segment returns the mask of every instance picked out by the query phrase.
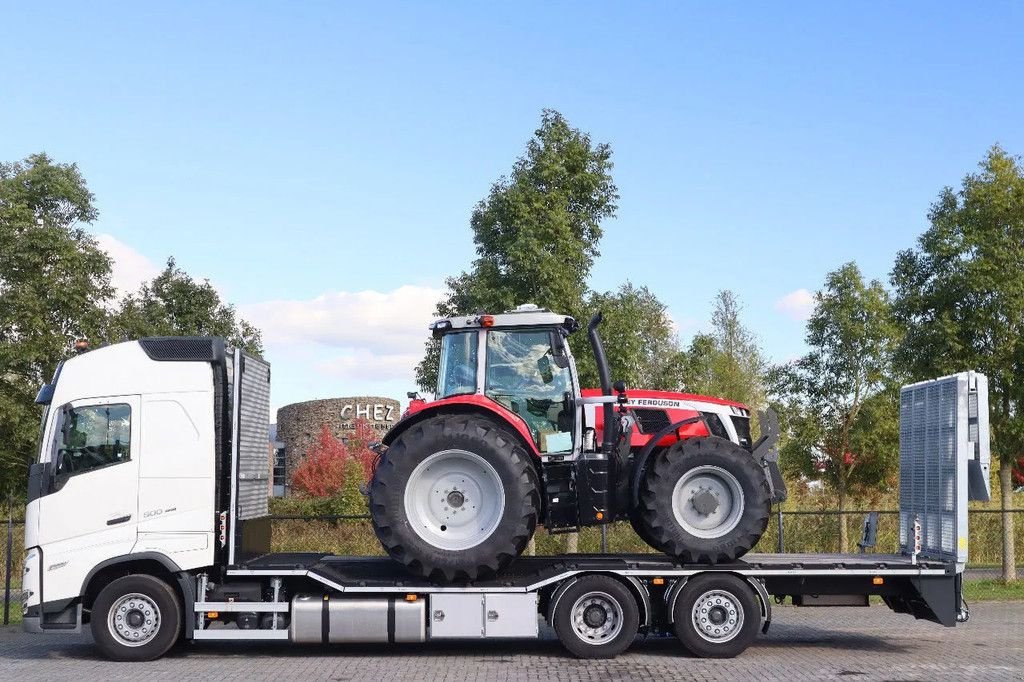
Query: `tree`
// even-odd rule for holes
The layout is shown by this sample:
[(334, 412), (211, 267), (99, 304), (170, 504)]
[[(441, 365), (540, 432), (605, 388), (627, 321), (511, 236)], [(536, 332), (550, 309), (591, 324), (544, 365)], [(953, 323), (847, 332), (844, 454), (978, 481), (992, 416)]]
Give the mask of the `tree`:
[(0, 491), (23, 495), (28, 462), (33, 459), (41, 414), (32, 401), (40, 385), (49, 380), (58, 362), (68, 356), (73, 340), (83, 337), (95, 337), (102, 326), (105, 313), (103, 305), (114, 294), (110, 284), (110, 260), (81, 225), (97, 218), (92, 196), (76, 165), (55, 163), (46, 154), (35, 154), (20, 162), (0, 164)]
[(1012, 508), (1012, 471), (1014, 462), (1024, 454), (1024, 237), (1024, 170), (1020, 157), (1010, 155), (997, 145), (992, 147), (979, 165), (980, 172), (965, 176), (959, 191), (947, 186), (939, 195), (929, 212), (930, 227), (919, 237), (917, 247), (899, 253), (890, 278), (895, 289), (895, 313), (907, 332), (897, 358), (913, 379), (926, 379), (970, 369), (981, 371), (989, 377), (991, 430), (995, 454), (999, 457), (1003, 534), (1003, 579), (1016, 580), (1013, 516), (1004, 510)]
[(781, 372), (784, 401), (788, 403), (788, 438), (783, 445), (780, 459), (786, 472), (821, 479), (838, 499), (840, 552), (848, 548), (847, 527), (844, 516), (850, 496), (878, 490), (887, 482), (898, 454), (898, 400), (892, 377), (892, 357), (899, 337), (887, 291), (877, 279), (866, 284), (857, 266), (851, 262), (828, 274), (824, 288), (815, 295), (815, 310), (807, 324), (806, 342), (811, 351)]
[[(584, 310), (584, 302), (591, 266), (598, 255), (603, 221), (615, 215), (618, 194), (610, 173), (612, 167), (610, 146), (591, 142), (590, 135), (572, 127), (558, 111), (543, 110), (541, 124), (528, 143), (525, 154), (516, 161), (509, 177), (501, 177), (491, 188), (489, 195), (476, 206), (470, 220), (477, 255), (470, 270), (447, 280), (447, 294), (437, 307), (437, 315), (443, 317), (485, 311), (504, 311), (527, 302), (580, 318)], [(430, 341), (416, 374), (418, 384), (425, 390), (435, 389), (437, 370), (436, 342)], [(586, 338), (571, 340), (576, 355), (585, 348)]]
[(712, 333), (695, 335), (687, 351), (682, 371), (685, 388), (690, 391), (724, 398), (744, 403), (756, 410), (765, 404), (764, 376), (768, 366), (755, 336), (742, 322), (740, 318), (742, 307), (734, 293), (724, 289), (716, 295), (712, 317)]
[[(628, 281), (615, 292), (589, 293), (586, 304), (586, 318), (600, 310), (604, 315), (601, 330), (613, 380), (624, 380), (629, 387), (651, 389), (676, 389), (680, 386), (684, 356), (679, 346), (673, 323), (667, 313), (666, 306), (646, 287), (637, 287)], [(585, 386), (599, 386), (599, 380), (593, 355), (587, 346), (576, 358), (581, 384)]]
[(206, 279), (199, 283), (175, 265), (175, 259), (169, 258), (164, 270), (150, 282), (142, 285), (138, 292), (126, 296), (111, 319), (107, 337), (117, 340), (135, 339), (147, 336), (204, 335), (225, 337), (232, 345), (259, 356), (263, 351), (260, 331), (245, 320), (237, 317), (234, 306), (222, 302), (218, 293)]

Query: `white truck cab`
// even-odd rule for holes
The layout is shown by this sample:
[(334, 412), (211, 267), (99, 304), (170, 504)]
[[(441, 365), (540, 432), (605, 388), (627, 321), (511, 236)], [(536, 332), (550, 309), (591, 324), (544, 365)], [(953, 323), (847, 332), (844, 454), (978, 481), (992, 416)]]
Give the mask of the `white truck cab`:
[(109, 345), (64, 361), (56, 371), (53, 382), (42, 388), (36, 401), (45, 405), (38, 458), (31, 468), (25, 526), (26, 556), (24, 583), (25, 628), (35, 630), (79, 628), (82, 608), (90, 605), (90, 585), (105, 576), (145, 566), (173, 574), (215, 564), (218, 452), (217, 416), (227, 417), (228, 396), (220, 395), (229, 364), (222, 339), (155, 339)]

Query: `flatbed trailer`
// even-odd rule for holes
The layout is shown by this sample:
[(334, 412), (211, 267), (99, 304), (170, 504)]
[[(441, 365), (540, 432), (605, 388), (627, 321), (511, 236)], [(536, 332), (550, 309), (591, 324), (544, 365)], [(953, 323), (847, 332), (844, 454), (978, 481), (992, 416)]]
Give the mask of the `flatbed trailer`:
[[(550, 624), (565, 647), (579, 657), (610, 657), (627, 650), (637, 634), (675, 634), (687, 650), (701, 657), (735, 657), (770, 627), (772, 602), (790, 599), (795, 606), (866, 606), (878, 595), (891, 610), (951, 627), (968, 619), (962, 596), (962, 573), (967, 557), (966, 505), (968, 485), (985, 485), (989, 459), (985, 377), (967, 373), (904, 388), (901, 401), (901, 554), (749, 554), (729, 564), (684, 564), (661, 554), (570, 554), (520, 557), (497, 575), (465, 584), (437, 584), (414, 576), (390, 558), (270, 551), (271, 522), (266, 509), (269, 366), (236, 350), (226, 355), (221, 344), (159, 339), (112, 346), (69, 361), (40, 395), (61, 408), (44, 415), (42, 454), (30, 474), (23, 604), (25, 629), (35, 632), (78, 632), (87, 622), (102, 653), (118, 660), (147, 660), (161, 656), (178, 640), (277, 640), (303, 644), (387, 642), (539, 637), (541, 620)], [(55, 444), (88, 409), (105, 413), (107, 433), (120, 428), (132, 454), (96, 469), (110, 481), (77, 472), (65, 476), (48, 457), (64, 451)], [(197, 450), (168, 445), (184, 431)], [(88, 524), (107, 516), (106, 526), (86, 533)], [(59, 512), (78, 508), (80, 517)]]

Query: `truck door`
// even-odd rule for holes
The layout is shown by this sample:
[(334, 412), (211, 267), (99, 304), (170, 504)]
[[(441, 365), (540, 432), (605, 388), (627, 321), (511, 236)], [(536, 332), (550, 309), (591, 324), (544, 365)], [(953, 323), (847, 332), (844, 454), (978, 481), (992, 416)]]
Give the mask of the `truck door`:
[(42, 551), (43, 599), (48, 601), (77, 596), (87, 572), (105, 559), (130, 553), (136, 541), (138, 517), (138, 447), (140, 436), (140, 396), (119, 396), (74, 401), (61, 407), (55, 417), (49, 456), (49, 491), (39, 499), (38, 544)]

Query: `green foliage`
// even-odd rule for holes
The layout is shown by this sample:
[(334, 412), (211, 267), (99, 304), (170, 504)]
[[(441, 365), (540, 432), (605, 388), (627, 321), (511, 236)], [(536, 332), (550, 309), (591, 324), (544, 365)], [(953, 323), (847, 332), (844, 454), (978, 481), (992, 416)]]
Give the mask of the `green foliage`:
[(687, 391), (720, 397), (741, 402), (756, 410), (765, 404), (764, 377), (767, 365), (754, 334), (743, 325), (740, 316), (742, 308), (737, 297), (732, 291), (722, 290), (715, 297), (711, 334), (696, 334), (687, 351), (682, 369), (683, 382)]
[[(610, 173), (612, 167), (610, 146), (592, 143), (589, 135), (574, 128), (557, 111), (545, 110), (539, 127), (527, 144), (526, 153), (516, 161), (509, 177), (501, 177), (474, 210), (470, 221), (477, 255), (470, 270), (447, 280), (448, 293), (435, 312), (441, 317), (485, 311), (502, 312), (528, 301), (555, 311), (582, 318), (590, 270), (597, 255), (603, 220), (614, 216), (618, 194)], [(436, 386), (437, 364), (436, 342), (431, 341), (416, 374), (420, 387), (431, 392)], [(585, 339), (572, 341), (577, 356), (584, 348)]]
[(233, 307), (223, 304), (209, 282), (197, 283), (169, 261), (165, 271), (135, 294), (130, 295), (112, 312), (114, 290), (110, 283), (111, 261), (83, 226), (98, 218), (92, 195), (76, 165), (56, 163), (43, 153), (15, 163), (0, 163), (0, 496), (12, 494), (20, 498), (24, 493), (28, 462), (34, 458), (41, 410), (32, 401), (41, 384), (49, 380), (58, 362), (69, 355), (75, 339), (85, 337), (99, 344), (150, 335), (212, 334), (225, 336), (251, 352), (261, 352), (260, 332), (243, 320), (237, 320)]
[(232, 345), (256, 355), (262, 355), (261, 332), (245, 320), (237, 317), (234, 306), (222, 302), (219, 295), (207, 279), (199, 282), (177, 267), (173, 258), (169, 258), (164, 270), (150, 282), (142, 285), (138, 292), (126, 296), (111, 319), (107, 336), (113, 340), (126, 340), (152, 336), (196, 335), (225, 337)]
[(1024, 170), (1021, 159), (994, 145), (980, 164), (980, 172), (966, 176), (959, 190), (946, 187), (931, 208), (929, 229), (918, 239), (917, 248), (900, 252), (891, 275), (897, 318), (907, 332), (898, 354), (898, 362), (914, 380), (936, 377), (973, 368), (986, 374), (989, 380), (992, 436), (995, 452), (1007, 463), (1024, 454), (1024, 253)]
[(55, 163), (45, 154), (35, 154), (21, 162), (0, 164), (0, 349), (0, 494), (22, 495), (29, 461), (33, 458), (41, 411), (32, 402), (39, 385), (49, 380), (58, 362), (69, 354), (72, 342), (79, 337), (95, 337), (103, 326), (104, 304), (112, 295), (109, 259), (81, 225), (97, 218), (92, 196), (76, 165)]
[[(590, 293), (587, 299), (585, 320), (598, 311), (603, 312), (603, 320), (600, 330), (614, 380), (624, 380), (629, 387), (651, 389), (679, 389), (681, 369), (685, 361), (665, 305), (646, 287), (637, 287), (628, 281), (615, 292)], [(599, 386), (596, 365), (589, 344), (579, 350), (575, 356), (582, 386)]]
[(838, 497), (840, 510), (844, 509), (850, 494), (880, 493), (894, 472), (898, 449), (898, 402), (892, 374), (892, 356), (899, 337), (887, 293), (879, 281), (865, 283), (857, 266), (849, 262), (827, 276), (824, 288), (815, 295), (816, 308), (807, 325), (806, 341), (811, 351), (792, 365), (776, 371), (776, 388), (784, 408), (788, 437), (781, 450), (782, 467), (792, 476), (802, 475), (821, 479)]

